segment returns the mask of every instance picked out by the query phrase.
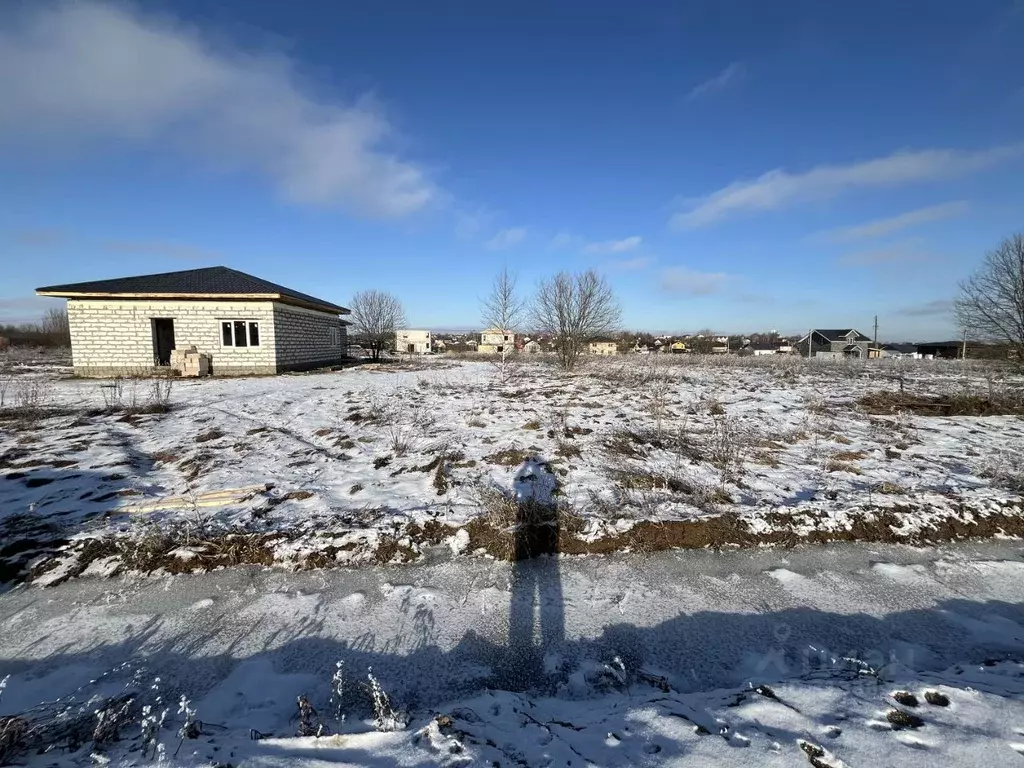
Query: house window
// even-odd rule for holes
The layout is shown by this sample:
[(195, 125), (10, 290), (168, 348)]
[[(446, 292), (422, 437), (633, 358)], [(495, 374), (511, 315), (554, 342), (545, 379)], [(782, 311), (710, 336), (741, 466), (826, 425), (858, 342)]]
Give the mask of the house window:
[(222, 346), (240, 348), (260, 346), (260, 336), (259, 323), (254, 321), (234, 320), (227, 320), (221, 322)]
[(330, 341), (331, 345), (335, 347), (340, 346), (340, 329), (333, 326), (330, 330)]

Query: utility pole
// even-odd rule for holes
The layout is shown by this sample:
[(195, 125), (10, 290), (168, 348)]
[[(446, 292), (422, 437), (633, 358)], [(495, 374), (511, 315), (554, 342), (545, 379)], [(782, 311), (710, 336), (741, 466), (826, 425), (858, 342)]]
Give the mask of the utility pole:
[(874, 348), (878, 350), (878, 318), (876, 314), (874, 317)]
[(965, 328), (963, 331), (962, 349), (961, 352), (961, 359), (966, 360), (967, 344), (967, 331)]
[(809, 329), (807, 338), (808, 342), (808, 359), (812, 358), (812, 343), (813, 343), (812, 339), (813, 329)]

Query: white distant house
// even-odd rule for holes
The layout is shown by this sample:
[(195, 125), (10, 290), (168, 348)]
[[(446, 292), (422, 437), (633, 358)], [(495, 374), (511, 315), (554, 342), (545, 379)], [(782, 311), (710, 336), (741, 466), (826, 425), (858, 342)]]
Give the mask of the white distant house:
[(427, 354), (433, 352), (431, 334), (429, 330), (400, 329), (396, 331), (396, 351), (402, 354)]
[(543, 350), (541, 344), (536, 340), (528, 338), (524, 340), (523, 347), (523, 352), (530, 354), (540, 354)]
[(879, 356), (885, 358), (898, 358), (921, 359), (922, 355), (919, 353), (917, 344), (896, 344), (890, 343), (888, 344), (883, 344), (880, 349)]
[(756, 356), (763, 356), (774, 355), (779, 353), (780, 348), (778, 343), (747, 343), (742, 348), (742, 352)]
[(619, 354), (617, 343), (614, 339), (606, 338), (600, 338), (590, 342), (588, 346), (589, 353), (595, 355), (610, 356)]
[(500, 354), (515, 351), (515, 333), (496, 328), (489, 328), (480, 333), (480, 342), (477, 348), (477, 352), (483, 354)]

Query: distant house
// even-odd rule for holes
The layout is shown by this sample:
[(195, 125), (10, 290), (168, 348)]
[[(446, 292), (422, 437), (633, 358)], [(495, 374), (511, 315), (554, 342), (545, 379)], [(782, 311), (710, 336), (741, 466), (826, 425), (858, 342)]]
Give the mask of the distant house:
[(442, 339), (437, 339), (432, 342), (432, 346), (435, 351), (440, 352), (444, 352), (447, 348), (447, 343)]
[(617, 342), (613, 339), (602, 338), (594, 340), (589, 343), (588, 348), (590, 354), (605, 356), (617, 355), (619, 352)]
[(490, 328), (483, 331), (480, 335), (480, 342), (477, 347), (477, 352), (483, 354), (501, 354), (507, 351), (510, 352), (515, 350), (515, 334), (498, 328)]
[(776, 343), (758, 342), (749, 342), (741, 347), (740, 352), (752, 356), (761, 356), (774, 355), (780, 353), (780, 345)]
[(671, 352), (674, 354), (681, 354), (687, 352), (686, 344), (682, 341), (677, 341), (671, 344)]
[(711, 352), (714, 354), (728, 354), (730, 350), (728, 343), (719, 341), (716, 340), (715, 344), (711, 348)]
[(67, 298), (74, 373), (84, 376), (108, 376), (170, 368), (173, 351), (191, 348), (208, 357), (213, 375), (270, 374), (328, 366), (341, 362), (347, 355), (347, 323), (339, 317), (350, 313), (347, 308), (223, 266), (43, 287), (36, 290), (39, 295)]
[(523, 351), (528, 354), (540, 354), (543, 350), (541, 344), (536, 340), (527, 338), (523, 344)]
[(809, 343), (812, 357), (867, 359), (871, 354), (871, 339), (855, 329), (815, 329), (800, 340), (800, 344)]
[(924, 359), (956, 359), (960, 357), (962, 353), (963, 345), (962, 341), (945, 341), (937, 342), (921, 343), (917, 345), (917, 351), (919, 356)]
[(889, 343), (880, 345), (880, 352), (879, 356), (885, 358), (904, 358), (919, 359), (918, 346), (915, 344)]
[(421, 330), (404, 329), (396, 331), (396, 351), (403, 354), (427, 354), (433, 351), (431, 332), (427, 330)]

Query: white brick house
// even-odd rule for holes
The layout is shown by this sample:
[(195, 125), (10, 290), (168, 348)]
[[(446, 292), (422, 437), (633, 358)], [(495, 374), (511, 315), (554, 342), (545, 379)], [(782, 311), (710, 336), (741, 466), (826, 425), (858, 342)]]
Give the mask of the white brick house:
[(399, 353), (412, 354), (426, 354), (433, 351), (431, 332), (427, 330), (400, 329), (396, 333), (396, 350)]
[(515, 351), (515, 334), (498, 328), (489, 328), (480, 333), (480, 341), (477, 347), (477, 352), (481, 354), (503, 354)]
[(210, 356), (213, 375), (271, 374), (334, 365), (346, 358), (347, 323), (339, 317), (350, 312), (345, 308), (223, 266), (191, 270), (37, 288), (38, 295), (67, 298), (74, 370), (80, 376), (103, 376), (150, 372), (169, 365), (171, 349), (192, 347)]

